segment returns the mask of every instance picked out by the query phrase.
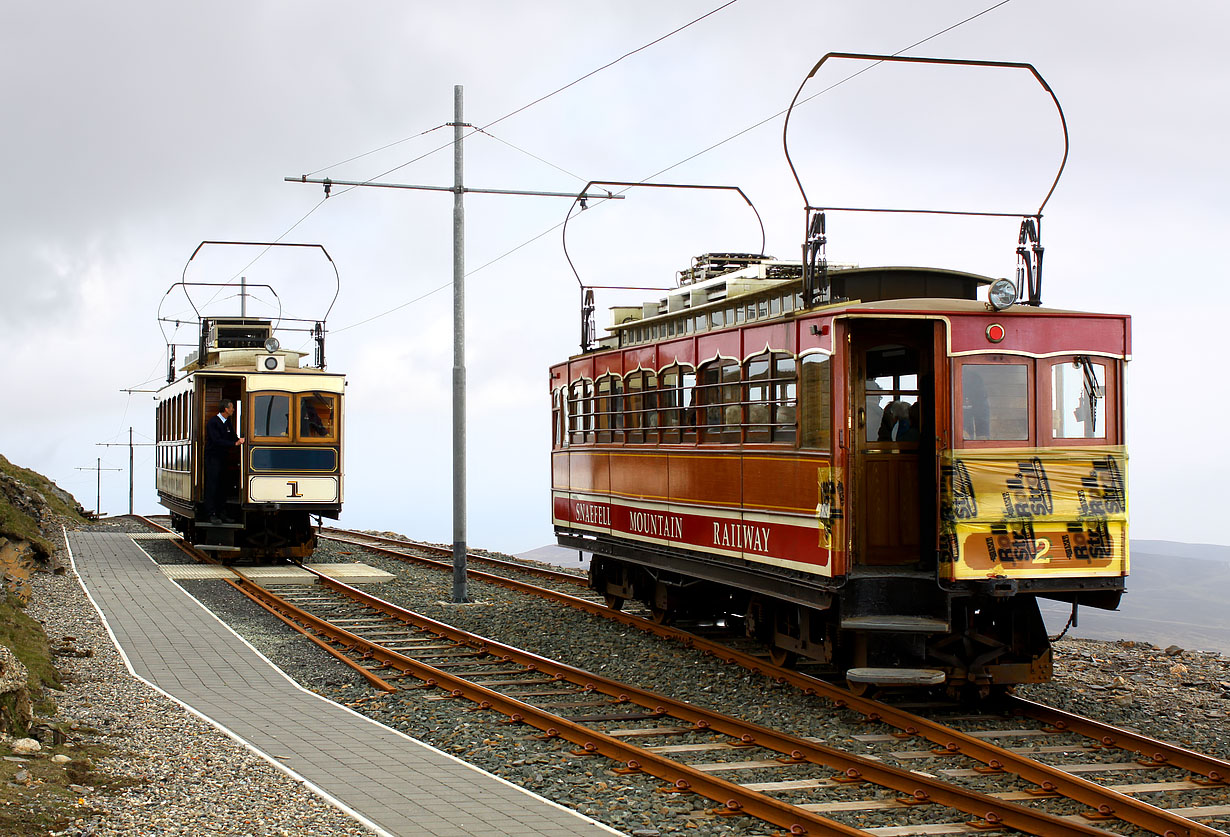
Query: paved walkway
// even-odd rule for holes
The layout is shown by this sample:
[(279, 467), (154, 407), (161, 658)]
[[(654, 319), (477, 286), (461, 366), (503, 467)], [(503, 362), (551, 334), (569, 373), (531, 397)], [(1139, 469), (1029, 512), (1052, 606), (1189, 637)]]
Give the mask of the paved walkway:
[(520, 788), (357, 713), (299, 687), (160, 571), (159, 566), (124, 533), (69, 532), (70, 553), (83, 585), (102, 614), (132, 673), (178, 700), (377, 832), (400, 837), (454, 837), (461, 835), (501, 835), (557, 837), (611, 835), (620, 833)]

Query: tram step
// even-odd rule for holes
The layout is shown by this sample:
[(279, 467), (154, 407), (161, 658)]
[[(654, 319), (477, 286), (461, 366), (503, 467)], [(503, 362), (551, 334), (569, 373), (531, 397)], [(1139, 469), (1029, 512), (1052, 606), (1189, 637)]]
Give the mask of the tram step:
[(945, 682), (946, 676), (943, 671), (932, 669), (894, 668), (851, 668), (845, 674), (850, 682), (884, 686), (904, 685), (919, 686), (937, 685)]
[(205, 519), (195, 521), (196, 528), (203, 529), (244, 529), (244, 523), (218, 522), (210, 522)]
[(198, 549), (209, 552), (239, 552), (242, 550), (238, 547), (229, 545), (195, 544)]
[(945, 620), (922, 616), (898, 614), (877, 614), (847, 617), (841, 620), (842, 630), (887, 631), (918, 633), (941, 633), (949, 631), (949, 623)]

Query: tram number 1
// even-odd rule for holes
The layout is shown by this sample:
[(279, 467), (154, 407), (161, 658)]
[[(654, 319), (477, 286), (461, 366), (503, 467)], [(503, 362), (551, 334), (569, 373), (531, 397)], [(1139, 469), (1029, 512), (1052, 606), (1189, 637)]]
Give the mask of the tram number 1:
[(290, 493), (288, 496), (291, 498), (298, 498), (303, 496), (298, 490), (298, 481), (288, 480), (287, 483), (290, 489)]

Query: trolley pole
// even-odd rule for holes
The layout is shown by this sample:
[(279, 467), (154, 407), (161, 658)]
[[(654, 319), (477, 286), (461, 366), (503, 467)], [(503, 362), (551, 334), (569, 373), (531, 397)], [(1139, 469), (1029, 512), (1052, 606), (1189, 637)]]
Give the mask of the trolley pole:
[(101, 470), (116, 471), (124, 470), (120, 468), (107, 468), (105, 469), (101, 467), (101, 458), (97, 458), (95, 468), (83, 467), (77, 467), (76, 470), (95, 470), (97, 478), (96, 481), (96, 500), (95, 517), (101, 517)]
[[(131, 426), (128, 432), (129, 438), (126, 445), (129, 449), (129, 498), (128, 515), (134, 514), (134, 450), (135, 446), (154, 446), (156, 443), (134, 443), (133, 438), (133, 429)], [(96, 446), (126, 446), (122, 443), (96, 443)]]
[(473, 127), (463, 121), (463, 86), (454, 85), (454, 134), (454, 184), (450, 187), (388, 183), (369, 181), (347, 181), (328, 178), (310, 178), (306, 175), (284, 178), (285, 182), (322, 184), (327, 198), (333, 186), (387, 188), (454, 193), (453, 283), (454, 289), (454, 362), (452, 371), (453, 509), (453, 525), (454, 603), (468, 602), (466, 566), (466, 379), (464, 317), (465, 311), (464, 277), (464, 194), (476, 193), (544, 197), (561, 197), (584, 200), (622, 200), (623, 196), (606, 191), (596, 194), (518, 190), (467, 188), (463, 182), (463, 128)]
[(455, 118), (454, 123), (454, 210), (453, 275), (454, 361), (452, 379), (453, 497), (453, 602), (460, 603), (468, 602), (466, 560), (467, 535), (466, 422), (466, 403), (464, 249), (463, 121), (463, 86), (454, 85)]

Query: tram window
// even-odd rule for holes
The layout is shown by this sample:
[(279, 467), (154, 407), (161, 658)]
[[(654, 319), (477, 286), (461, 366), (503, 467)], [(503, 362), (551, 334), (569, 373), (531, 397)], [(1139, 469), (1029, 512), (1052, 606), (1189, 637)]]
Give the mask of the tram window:
[(570, 392), (570, 403), (568, 413), (568, 421), (572, 443), (581, 443), (584, 439), (583, 404), (583, 385), (579, 381), (572, 384)]
[(710, 327), (713, 329), (721, 328), (724, 324), (723, 319), (723, 312), (720, 310), (710, 312)]
[(725, 313), (724, 322), (726, 326), (736, 325), (736, 313), (735, 308), (727, 308)]
[(787, 294), (782, 299), (782, 310), (784, 313), (788, 313), (794, 310), (794, 295)]
[(598, 442), (610, 442), (612, 437), (611, 432), (612, 423), (611, 418), (611, 388), (612, 378), (607, 375), (598, 379), (594, 413)]
[(290, 434), (289, 416), (290, 412), (290, 395), (264, 393), (253, 396), (252, 435), (258, 437), (288, 438)]
[(767, 353), (750, 359), (745, 366), (747, 417), (747, 441), (792, 441), (795, 437), (796, 405), (796, 368), (794, 358), (784, 353)]
[(964, 364), (961, 377), (963, 438), (968, 441), (996, 440), (1001, 441), (1020, 441), (1029, 439), (1028, 369), (1025, 364)]
[(582, 380), (582, 396), (580, 400), (582, 415), (582, 423), (585, 441), (590, 442), (594, 441), (594, 423), (595, 413), (594, 386), (589, 380)]
[(614, 441), (624, 441), (624, 404), (622, 379), (618, 377), (612, 377), (611, 385), (610, 416)]
[(697, 332), (704, 331), (707, 326), (707, 318), (703, 315), (696, 315), (694, 319), (695, 329)]
[(886, 344), (868, 350), (866, 354), (866, 378), (864, 382), (864, 437), (865, 442), (909, 442), (918, 440), (920, 418), (918, 380), (919, 359), (917, 351), (912, 347), (896, 344)]
[(773, 316), (778, 316), (781, 312), (781, 298), (775, 296), (769, 300), (770, 310), (770, 314)]
[(641, 391), (643, 378), (643, 373), (636, 372), (629, 375), (625, 383), (624, 416), (624, 424), (629, 442), (644, 442), (642, 427), (643, 396)]
[(1052, 368), (1052, 399), (1051, 410), (1052, 434), (1053, 438), (1076, 439), (1102, 439), (1106, 438), (1105, 405), (1105, 366), (1086, 357), (1079, 357), (1073, 360), (1057, 363)]
[(829, 358), (826, 354), (807, 354), (802, 359), (800, 388), (802, 403), (800, 431), (800, 442), (803, 447), (813, 449), (827, 449), (831, 447), (831, 384)]
[(717, 360), (702, 366), (698, 373), (699, 381), (696, 394), (696, 402), (700, 407), (699, 415), (703, 441), (736, 443), (740, 441), (743, 421), (740, 380), (740, 368), (737, 362)]
[(331, 439), (335, 437), (335, 420), (334, 397), (328, 394), (313, 393), (298, 396), (300, 408), (299, 410), (300, 420), (298, 431), (300, 439)]

